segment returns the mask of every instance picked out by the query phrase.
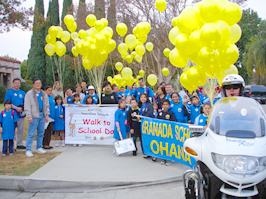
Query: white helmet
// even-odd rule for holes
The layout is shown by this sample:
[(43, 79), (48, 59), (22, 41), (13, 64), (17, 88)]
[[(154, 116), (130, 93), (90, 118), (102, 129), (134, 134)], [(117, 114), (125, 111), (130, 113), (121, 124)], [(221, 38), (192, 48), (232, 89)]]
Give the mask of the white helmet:
[(243, 91), (245, 86), (245, 82), (243, 78), (239, 75), (235, 74), (232, 74), (228, 75), (223, 79), (222, 84), (222, 91), (223, 97), (226, 97), (226, 95), (225, 91), (224, 86), (229, 85), (234, 85), (239, 84), (240, 86), (240, 91), (239, 96), (242, 96), (243, 95)]

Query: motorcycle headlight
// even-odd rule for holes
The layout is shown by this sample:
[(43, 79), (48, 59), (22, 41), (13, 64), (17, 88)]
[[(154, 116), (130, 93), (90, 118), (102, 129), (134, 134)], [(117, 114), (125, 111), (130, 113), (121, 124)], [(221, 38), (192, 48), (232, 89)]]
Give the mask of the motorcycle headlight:
[(266, 169), (266, 157), (260, 158), (249, 156), (245, 156), (237, 155), (229, 156), (212, 153), (212, 158), (215, 165), (222, 170), (228, 173), (229, 174), (237, 174), (248, 175), (255, 174), (262, 171)]

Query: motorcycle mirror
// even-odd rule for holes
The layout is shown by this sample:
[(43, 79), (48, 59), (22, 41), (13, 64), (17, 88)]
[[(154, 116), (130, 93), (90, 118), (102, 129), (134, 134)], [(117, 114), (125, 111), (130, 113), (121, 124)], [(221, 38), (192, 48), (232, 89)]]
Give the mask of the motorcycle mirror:
[(197, 137), (203, 134), (205, 130), (205, 127), (203, 126), (193, 125), (189, 125), (189, 129), (188, 130), (192, 133), (192, 137)]

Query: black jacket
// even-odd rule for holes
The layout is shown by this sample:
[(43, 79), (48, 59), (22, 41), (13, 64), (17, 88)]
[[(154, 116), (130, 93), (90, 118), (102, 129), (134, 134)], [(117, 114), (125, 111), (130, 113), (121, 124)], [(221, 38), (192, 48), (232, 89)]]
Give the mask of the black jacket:
[(153, 118), (154, 117), (153, 112), (153, 108), (151, 104), (149, 103), (148, 102), (144, 111), (143, 110), (142, 116), (151, 117)]
[(163, 111), (158, 114), (157, 118), (160, 119), (171, 121), (176, 121), (175, 115), (170, 111), (168, 109), (167, 112), (165, 112)]
[(141, 123), (140, 122), (137, 118), (138, 117), (134, 116), (132, 118), (132, 114), (134, 114), (139, 115), (139, 111), (138, 109), (134, 110), (130, 109), (128, 112), (127, 116), (128, 124), (131, 130), (132, 129), (133, 129), (135, 133), (131, 135), (134, 136), (139, 136), (140, 134), (140, 127)]
[(118, 104), (118, 100), (116, 95), (113, 91), (113, 93), (109, 94), (102, 93), (101, 96), (101, 104)]

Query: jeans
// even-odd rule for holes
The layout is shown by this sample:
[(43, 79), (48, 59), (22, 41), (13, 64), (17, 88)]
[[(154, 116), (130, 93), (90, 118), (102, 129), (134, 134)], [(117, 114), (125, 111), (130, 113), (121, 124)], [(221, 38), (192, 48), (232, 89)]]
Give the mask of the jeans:
[[(142, 152), (143, 152), (143, 148), (141, 136), (134, 136), (133, 134), (132, 138), (133, 138), (134, 145), (135, 143), (136, 151), (138, 151), (136, 141), (138, 137), (140, 138), (140, 142), (142, 150)], [(144, 154), (145, 153), (143, 153), (143, 154)]]
[(29, 124), (28, 134), (26, 140), (26, 151), (31, 151), (33, 140), (35, 133), (36, 129), (37, 131), (37, 142), (36, 149), (42, 148), (42, 146), (45, 128), (45, 117), (43, 113), (41, 111), (40, 113), (40, 117), (38, 118), (33, 118), (33, 122)]
[(7, 149), (9, 149), (9, 153), (13, 153), (14, 144), (13, 140), (3, 140), (3, 143), (2, 154), (7, 154)]
[(18, 118), (18, 122), (17, 123), (18, 127), (17, 138), (17, 146), (23, 146), (23, 142), (22, 142), (24, 131), (24, 129), (25, 117), (21, 118)]

